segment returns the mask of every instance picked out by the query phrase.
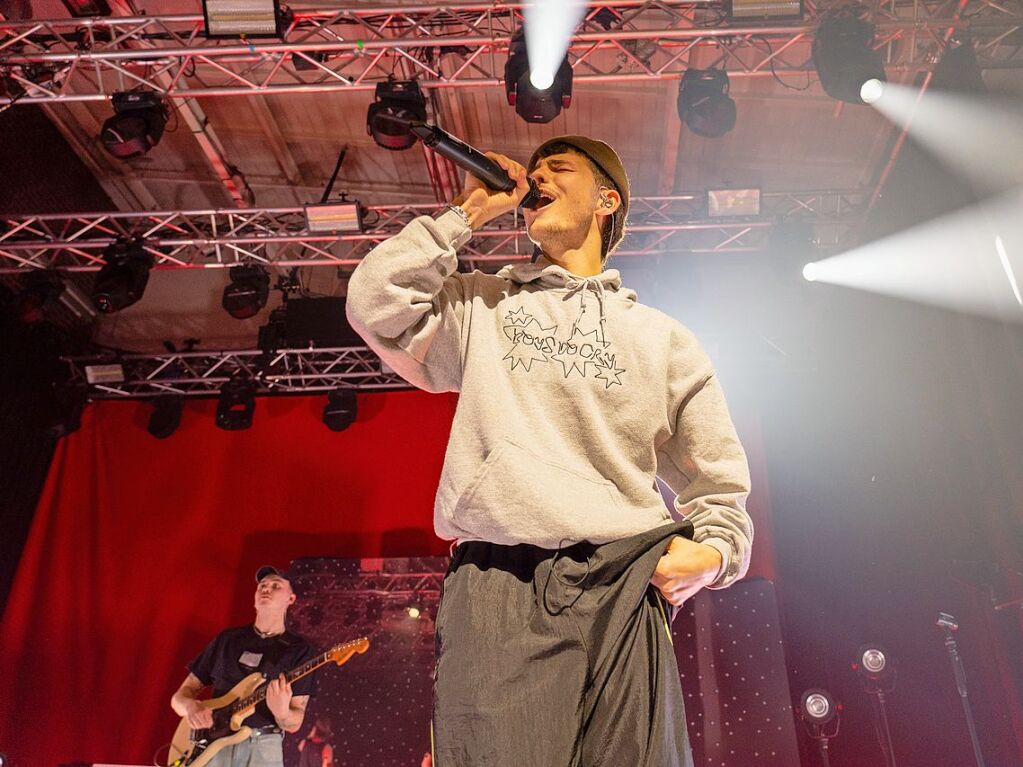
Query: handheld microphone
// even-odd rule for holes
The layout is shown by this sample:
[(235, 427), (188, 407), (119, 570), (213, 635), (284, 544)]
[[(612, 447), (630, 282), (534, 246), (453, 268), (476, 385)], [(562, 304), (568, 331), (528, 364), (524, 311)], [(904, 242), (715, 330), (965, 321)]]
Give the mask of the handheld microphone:
[[(410, 123), (412, 133), (419, 137), (425, 145), (476, 177), (493, 190), (509, 192), (515, 189), (516, 184), (502, 167), (478, 150), (434, 125), (414, 121)], [(529, 179), (529, 191), (518, 205), (523, 208), (536, 208), (540, 199), (539, 189), (533, 180)]]

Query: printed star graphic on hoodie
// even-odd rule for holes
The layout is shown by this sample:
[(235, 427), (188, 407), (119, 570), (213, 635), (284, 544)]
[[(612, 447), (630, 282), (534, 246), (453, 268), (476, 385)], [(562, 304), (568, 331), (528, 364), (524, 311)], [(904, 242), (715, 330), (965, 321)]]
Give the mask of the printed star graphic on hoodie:
[[(559, 342), (557, 346), (557, 353), (552, 355), (552, 359), (560, 363), (563, 368), (565, 377), (569, 378), (572, 372), (578, 372), (580, 377), (587, 378), (587, 366), (590, 366), (590, 372), (599, 377), (596, 373), (603, 369), (615, 369), (615, 354), (606, 352), (611, 343), (598, 340), (598, 330), (584, 333), (575, 327), (572, 337), (566, 341)], [(615, 383), (622, 384), (619, 379)], [(619, 374), (625, 371), (619, 369)]]
[(505, 319), (512, 324), (504, 326), (504, 333), (514, 345), (502, 359), (510, 361), (512, 370), (519, 366), (529, 373), (534, 362), (548, 362), (548, 354), (553, 348), (552, 341), (558, 325), (544, 329), (535, 318), (525, 312), (522, 306), (516, 312), (510, 312)]
[(598, 338), (598, 329), (583, 333), (578, 327), (574, 327), (570, 339), (558, 339), (558, 324), (546, 328), (521, 306), (516, 310), (508, 313), (505, 318), (508, 323), (503, 328), (505, 335), (514, 345), (502, 359), (510, 362), (511, 370), (518, 368), (528, 373), (532, 370), (533, 363), (553, 361), (560, 364), (565, 378), (569, 378), (573, 372), (582, 378), (592, 377), (604, 381), (606, 390), (613, 385), (622, 385), (621, 376), (626, 370), (616, 367), (616, 355), (608, 352), (611, 343)]

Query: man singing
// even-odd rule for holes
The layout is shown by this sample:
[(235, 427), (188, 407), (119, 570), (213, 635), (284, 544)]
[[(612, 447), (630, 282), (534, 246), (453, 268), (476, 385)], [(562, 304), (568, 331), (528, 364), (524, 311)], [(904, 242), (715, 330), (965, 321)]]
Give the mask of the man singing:
[[(705, 587), (723, 588), (747, 572), (753, 529), (743, 504), (749, 491), (748, 468), (711, 363), (692, 334), (673, 319), (639, 303), (605, 261), (622, 240), (630, 190), (624, 166), (609, 145), (583, 136), (564, 136), (542, 144), (525, 167), (501, 155), (491, 154), (517, 184), (514, 192), (494, 192), (470, 175), (464, 191), (435, 219), (420, 217), (367, 255), (350, 280), (347, 304), (350, 322), (389, 366), (422, 390), (460, 392), (435, 505), (437, 535), (457, 541), (437, 618), (437, 670), (434, 698), (435, 767), (583, 766), (671, 767), (685, 764), (688, 752), (681, 692), (665, 602), (678, 606)], [(528, 191), (527, 175), (539, 185), (541, 206), (524, 214), (529, 237), (542, 251), (536, 263), (508, 266), (495, 275), (457, 272), (456, 252), (482, 224), (513, 209)], [(677, 494), (672, 518), (656, 487), (657, 476)]]
[(313, 685), (313, 676), (306, 676), (289, 685), (284, 674), (317, 654), (311, 644), (301, 637), (287, 630), (285, 621), (288, 608), (297, 600), (288, 575), (271, 566), (263, 566), (256, 573), (255, 609), (257, 614), (254, 623), (222, 631), (188, 666), (188, 676), (171, 698), (171, 706), (178, 715), (186, 718), (193, 729), (209, 728), (214, 724), (211, 710), (200, 703), (198, 695), (206, 686), (213, 686), (213, 698), (223, 695), (243, 679), (256, 671), (264, 673), (269, 679), (265, 700), (243, 722), (253, 730), (246, 740), (222, 749), (209, 762), (210, 767), (283, 767), (282, 741), (284, 732), (294, 733), (301, 727)]

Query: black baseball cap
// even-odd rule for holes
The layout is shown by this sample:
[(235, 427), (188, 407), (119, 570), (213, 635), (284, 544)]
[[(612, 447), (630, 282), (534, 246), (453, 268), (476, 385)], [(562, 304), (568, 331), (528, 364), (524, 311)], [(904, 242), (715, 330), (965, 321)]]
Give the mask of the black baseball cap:
[(287, 571), (283, 571), (271, 565), (263, 565), (255, 572), (255, 580), (257, 584), (267, 577), (273, 575), (288, 581), (294, 591), (294, 585), (292, 577)]

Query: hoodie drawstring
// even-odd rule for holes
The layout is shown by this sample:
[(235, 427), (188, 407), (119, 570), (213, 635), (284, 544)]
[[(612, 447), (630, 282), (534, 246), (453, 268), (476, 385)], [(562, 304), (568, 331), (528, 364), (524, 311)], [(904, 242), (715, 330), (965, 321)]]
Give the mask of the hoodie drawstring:
[(584, 278), (571, 278), (565, 283), (568, 290), (565, 301), (578, 293), (580, 297), (580, 310), (572, 326), (572, 337), (574, 337), (577, 329), (583, 318), (586, 307), (586, 296), (590, 289), (596, 294), (599, 308), (599, 340), (606, 343), (605, 332), (605, 322), (606, 318), (605, 305), (606, 290), (604, 284), (597, 275)]

